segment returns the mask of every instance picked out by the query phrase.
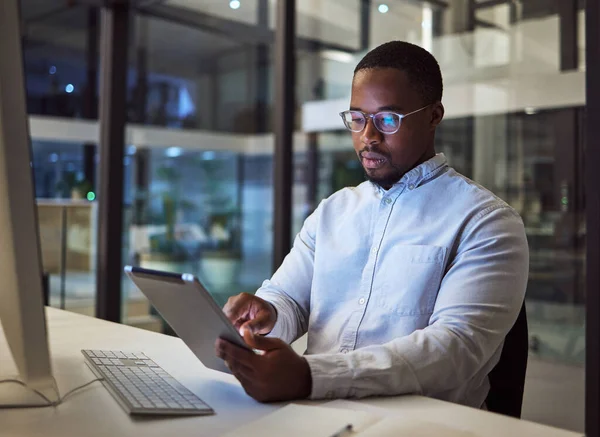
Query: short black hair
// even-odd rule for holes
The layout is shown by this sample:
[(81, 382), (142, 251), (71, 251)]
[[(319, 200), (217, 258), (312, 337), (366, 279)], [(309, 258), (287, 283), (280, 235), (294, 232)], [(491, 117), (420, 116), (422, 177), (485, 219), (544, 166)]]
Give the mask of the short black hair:
[(440, 68), (438, 63), (434, 57), (426, 50), (416, 45), (402, 41), (390, 41), (379, 46), (368, 52), (357, 65), (354, 71), (354, 74), (362, 70), (381, 68), (394, 68), (402, 71), (406, 73), (411, 83), (417, 90), (427, 105), (442, 100), (443, 86), (443, 82)]

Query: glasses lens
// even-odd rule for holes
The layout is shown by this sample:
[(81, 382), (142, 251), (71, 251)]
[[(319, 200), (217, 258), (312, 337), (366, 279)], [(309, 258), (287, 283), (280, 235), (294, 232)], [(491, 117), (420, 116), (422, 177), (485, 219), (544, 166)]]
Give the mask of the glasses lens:
[(394, 113), (388, 112), (380, 112), (374, 116), (374, 122), (376, 126), (381, 132), (386, 133), (393, 133), (397, 131), (400, 127), (401, 117)]
[(365, 119), (364, 115), (360, 112), (356, 111), (344, 111), (342, 114), (342, 118), (346, 127), (350, 130), (354, 132), (358, 132), (362, 131), (365, 125)]

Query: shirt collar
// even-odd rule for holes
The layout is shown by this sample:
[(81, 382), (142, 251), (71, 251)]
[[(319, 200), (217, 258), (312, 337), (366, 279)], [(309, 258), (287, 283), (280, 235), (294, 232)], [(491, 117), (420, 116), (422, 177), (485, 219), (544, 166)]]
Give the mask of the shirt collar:
[(412, 186), (412, 189), (417, 187), (424, 182), (434, 177), (447, 166), (447, 159), (443, 153), (437, 153), (435, 156), (419, 165), (408, 172), (389, 190), (385, 190), (378, 185), (373, 183), (377, 192), (381, 194), (396, 189), (399, 185)]

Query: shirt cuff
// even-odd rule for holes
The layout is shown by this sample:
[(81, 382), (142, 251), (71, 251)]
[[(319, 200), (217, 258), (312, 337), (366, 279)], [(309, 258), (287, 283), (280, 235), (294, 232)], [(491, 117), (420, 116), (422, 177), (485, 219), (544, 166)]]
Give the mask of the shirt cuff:
[(289, 344), (291, 342), (287, 340), (287, 331), (286, 326), (289, 326), (289, 322), (285, 320), (286, 318), (285, 312), (281, 310), (281, 306), (278, 306), (275, 302), (269, 301), (273, 305), (276, 310), (277, 314), (277, 318), (275, 324), (270, 332), (265, 336), (271, 337), (275, 337), (281, 339), (285, 341)]
[(305, 355), (304, 357), (307, 361), (310, 368), (312, 379), (312, 388), (310, 398), (314, 400), (321, 399), (346, 398), (350, 396), (352, 381), (353, 379), (351, 371), (345, 356), (338, 354), (317, 354), (315, 355)]

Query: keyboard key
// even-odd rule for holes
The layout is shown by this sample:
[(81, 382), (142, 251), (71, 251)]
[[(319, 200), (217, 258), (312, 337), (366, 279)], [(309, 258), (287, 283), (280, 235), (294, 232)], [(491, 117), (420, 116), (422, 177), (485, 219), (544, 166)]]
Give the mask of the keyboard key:
[(204, 402), (199, 399), (196, 401), (191, 402), (192, 404), (193, 405), (198, 408), (206, 407), (207, 406)]
[(141, 403), (140, 403), (134, 399), (132, 399), (129, 401), (134, 408), (140, 408), (142, 407)]

